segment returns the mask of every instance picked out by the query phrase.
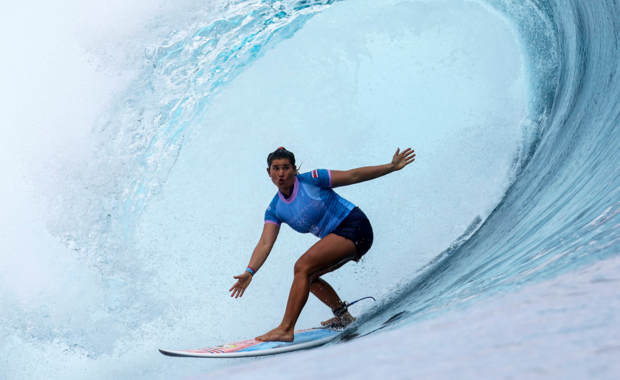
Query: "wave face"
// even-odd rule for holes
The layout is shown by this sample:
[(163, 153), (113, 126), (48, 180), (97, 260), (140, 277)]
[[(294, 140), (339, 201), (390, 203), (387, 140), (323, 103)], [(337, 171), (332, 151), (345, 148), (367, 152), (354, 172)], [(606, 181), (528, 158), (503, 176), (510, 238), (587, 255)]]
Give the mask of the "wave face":
[[(587, 3), (572, 1), (535, 5), (536, 10), (553, 29), (557, 42), (558, 81), (554, 97), (529, 161), (504, 198), (478, 231), (458, 249), (447, 253), (446, 257), (402, 290), (385, 306), (391, 315), (389, 321), (428, 318), (449, 308), (461, 308), (484, 297), (554, 277), (561, 273), (617, 255), (620, 238), (619, 160), (617, 131), (620, 119), (620, 108), (616, 100), (620, 90), (620, 78), (617, 73), (619, 52), (617, 43), (619, 36), (618, 4), (613, 2)], [(387, 313), (383, 307), (359, 329), (367, 333), (381, 322), (384, 327)], [(530, 39), (528, 47), (530, 54), (537, 54), (539, 46), (536, 39)], [(493, 3), (509, 13), (518, 14), (505, 4)], [(529, 28), (526, 23), (519, 28)]]
[[(206, 341), (237, 340), (267, 329), (280, 317), (290, 281), (288, 274), (298, 254), (314, 240), (283, 233), (279, 241), (278, 261), (265, 268), (253, 298), (232, 305), (225, 294), (233, 268), (242, 268), (257, 237), (265, 201), (274, 190), (262, 172), (265, 153), (282, 144), (306, 159), (302, 168), (326, 167), (345, 168), (382, 162), (397, 142), (414, 145), (419, 154), (416, 171), (340, 192), (370, 214), (379, 237), (373, 253), (360, 267), (344, 268), (332, 277), (344, 294), (364, 296), (358, 284), (384, 299), (363, 315), (345, 339), (396, 328), (476, 305), (481, 299), (545, 280), (617, 254), (620, 238), (620, 191), (618, 123), (620, 119), (618, 62), (619, 4), (605, 1), (369, 2), (301, 1), (250, 1), (210, 4), (213, 11), (145, 47), (140, 77), (117, 98), (90, 136), (91, 156), (57, 175), (61, 185), (45, 191), (52, 211), (46, 221), (48, 232), (65, 244), (49, 277), (58, 285), (25, 300), (19, 291), (21, 279), (6, 280), (0, 298), (3, 378), (116, 378), (176, 378), (226, 364), (162, 361), (153, 347), (200, 346)], [(311, 325), (326, 315), (310, 301), (299, 324)], [(415, 188), (407, 197), (399, 188), (405, 184)]]

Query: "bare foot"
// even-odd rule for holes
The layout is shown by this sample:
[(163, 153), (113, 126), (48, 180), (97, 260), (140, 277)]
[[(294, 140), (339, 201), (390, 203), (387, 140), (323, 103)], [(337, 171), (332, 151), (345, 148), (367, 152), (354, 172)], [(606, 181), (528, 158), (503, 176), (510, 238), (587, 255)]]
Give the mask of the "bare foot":
[(256, 340), (263, 341), (275, 341), (292, 342), (294, 339), (294, 332), (288, 332), (278, 327), (265, 334), (255, 338)]
[(321, 325), (325, 327), (336, 328), (343, 328), (347, 326), (356, 320), (348, 311), (338, 317), (334, 317), (328, 320), (321, 322)]

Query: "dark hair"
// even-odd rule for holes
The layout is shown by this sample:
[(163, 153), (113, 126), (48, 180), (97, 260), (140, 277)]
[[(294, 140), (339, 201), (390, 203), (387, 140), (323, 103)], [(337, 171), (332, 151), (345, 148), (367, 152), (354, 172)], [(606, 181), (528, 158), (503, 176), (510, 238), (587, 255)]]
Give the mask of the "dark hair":
[(291, 165), (295, 167), (295, 157), (293, 153), (287, 150), (284, 147), (280, 147), (268, 155), (267, 159), (268, 167), (271, 167), (272, 161), (275, 159), (285, 159), (285, 158), (289, 160)]

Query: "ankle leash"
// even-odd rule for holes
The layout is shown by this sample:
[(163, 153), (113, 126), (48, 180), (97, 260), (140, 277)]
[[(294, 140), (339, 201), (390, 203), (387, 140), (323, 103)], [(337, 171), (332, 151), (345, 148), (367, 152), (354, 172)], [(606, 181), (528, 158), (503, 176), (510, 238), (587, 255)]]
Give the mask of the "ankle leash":
[(334, 316), (339, 317), (341, 316), (348, 311), (348, 308), (353, 305), (360, 301), (367, 299), (371, 299), (374, 301), (376, 301), (374, 297), (368, 296), (370, 297), (365, 297), (357, 300), (350, 303), (343, 301), (341, 305), (337, 308), (332, 310)]

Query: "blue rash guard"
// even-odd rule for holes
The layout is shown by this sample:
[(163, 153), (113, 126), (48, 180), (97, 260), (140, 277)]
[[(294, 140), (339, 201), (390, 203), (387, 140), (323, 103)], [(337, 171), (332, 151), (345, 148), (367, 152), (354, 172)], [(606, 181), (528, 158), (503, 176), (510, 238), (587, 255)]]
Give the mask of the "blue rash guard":
[(311, 233), (319, 238), (323, 238), (336, 229), (343, 219), (347, 217), (355, 205), (340, 196), (331, 189), (331, 170), (319, 169), (296, 176), (291, 196), (287, 199), (279, 190), (265, 212), (265, 223), (272, 223), (279, 226), (284, 222), (296, 231), (302, 233)]

